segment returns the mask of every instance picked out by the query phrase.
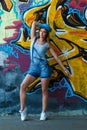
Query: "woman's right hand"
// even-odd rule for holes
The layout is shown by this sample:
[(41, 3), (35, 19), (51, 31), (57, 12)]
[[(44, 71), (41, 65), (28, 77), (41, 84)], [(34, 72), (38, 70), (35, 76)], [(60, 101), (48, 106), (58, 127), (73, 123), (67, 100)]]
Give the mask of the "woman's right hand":
[(65, 68), (64, 71), (70, 78), (71, 74), (68, 69)]

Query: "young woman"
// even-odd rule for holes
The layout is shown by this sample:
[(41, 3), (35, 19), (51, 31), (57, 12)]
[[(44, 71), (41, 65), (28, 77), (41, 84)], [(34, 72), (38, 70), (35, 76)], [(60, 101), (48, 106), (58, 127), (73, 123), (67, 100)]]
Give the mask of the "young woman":
[[(66, 73), (70, 75), (69, 71), (65, 68), (55, 52), (51, 46), (48, 42), (49, 37), (49, 33), (51, 30), (50, 26), (47, 24), (41, 24), (35, 21), (33, 21), (31, 29), (31, 46), (30, 51), (31, 61), (29, 69), (27, 74), (22, 83), (20, 87), (20, 109), (21, 119), (22, 121), (26, 120), (27, 116), (27, 108), (25, 107), (26, 95), (26, 87), (30, 85), (33, 81), (34, 82), (37, 77), (40, 76), (41, 81), (42, 95), (42, 110), (40, 118), (40, 120), (46, 120), (46, 112), (45, 114), (46, 110), (48, 101), (48, 90), (49, 82), (51, 74), (50, 66), (49, 65), (45, 55), (47, 50), (48, 49), (49, 49), (51, 53), (54, 57), (58, 63), (64, 70)], [(37, 26), (40, 28), (39, 32), (39, 36), (36, 40), (36, 30)]]

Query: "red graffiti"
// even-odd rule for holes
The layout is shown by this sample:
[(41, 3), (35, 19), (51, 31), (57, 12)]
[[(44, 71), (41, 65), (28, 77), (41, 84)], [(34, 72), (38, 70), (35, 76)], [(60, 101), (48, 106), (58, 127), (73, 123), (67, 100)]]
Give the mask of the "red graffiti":
[(69, 1), (71, 2), (67, 2), (69, 5), (71, 7), (76, 9), (76, 8), (81, 11), (82, 11), (87, 4), (87, 0), (78, 0), (80, 1), (73, 0)]

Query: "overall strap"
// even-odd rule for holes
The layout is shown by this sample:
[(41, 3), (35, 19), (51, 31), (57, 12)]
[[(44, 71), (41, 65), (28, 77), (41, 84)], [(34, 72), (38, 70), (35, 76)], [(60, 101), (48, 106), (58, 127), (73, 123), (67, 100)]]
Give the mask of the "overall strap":
[(33, 61), (33, 57), (34, 45), (37, 39), (36, 36), (32, 44), (31, 53), (31, 61)]
[(40, 59), (41, 59), (41, 57), (39, 53), (38, 52), (34, 46), (33, 48), (36, 52)]
[(39, 57), (39, 59), (43, 60), (45, 59), (42, 59), (41, 55), (40, 55), (34, 46), (35, 43), (37, 39), (36, 37), (33, 43), (32, 50), (32, 62), (33, 60), (33, 51), (35, 51)]
[(45, 59), (43, 59), (36, 49), (37, 48), (33, 47), (34, 51), (36, 52), (39, 57), (40, 58), (34, 57), (40, 60), (45, 61)]

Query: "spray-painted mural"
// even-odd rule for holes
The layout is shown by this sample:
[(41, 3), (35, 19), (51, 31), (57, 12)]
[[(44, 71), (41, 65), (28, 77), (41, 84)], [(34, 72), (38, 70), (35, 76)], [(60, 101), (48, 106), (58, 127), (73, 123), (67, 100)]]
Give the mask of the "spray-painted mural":
[[(30, 63), (29, 51), (30, 45), (30, 33), (32, 21), (35, 20), (42, 22), (45, 22), (49, 24), (52, 30), (50, 34), (50, 42), (65, 66), (70, 72), (72, 76), (71, 77), (67, 77), (63, 70), (60, 67), (53, 58), (49, 52), (47, 54), (48, 60), (53, 72), (52, 75), (49, 87), (49, 96), (51, 100), (49, 100), (49, 109), (56, 111), (70, 109), (78, 109), (82, 108), (86, 109), (87, 103), (87, 88), (86, 86), (87, 82), (86, 78), (87, 74), (87, 36), (87, 1), (85, 0), (29, 0), (0, 0), (0, 29), (1, 33), (0, 38), (0, 98), (0, 113), (5, 112), (12, 113), (18, 111), (19, 107), (19, 90), (20, 84), (26, 74), (28, 67)], [(41, 94), (40, 87), (41, 89), (40, 81), (40, 77), (30, 86), (28, 86), (26, 92), (27, 92), (29, 101), (28, 100), (29, 109), (33, 112), (39, 112), (40, 105), (41, 99)], [(38, 104), (38, 110), (35, 110), (35, 108)], [(35, 101), (38, 100), (38, 103)]]

